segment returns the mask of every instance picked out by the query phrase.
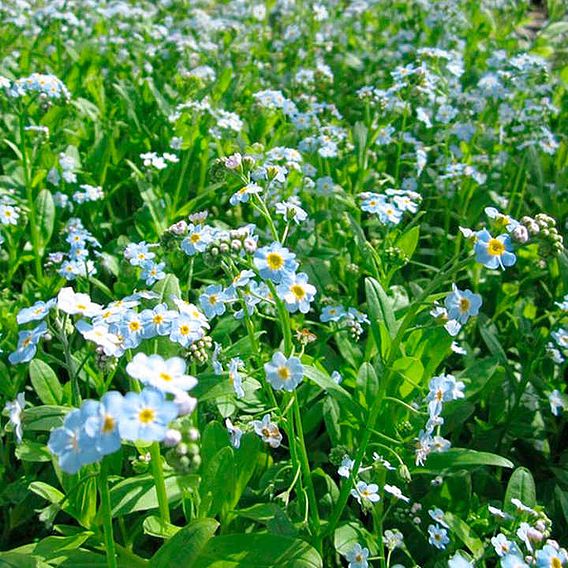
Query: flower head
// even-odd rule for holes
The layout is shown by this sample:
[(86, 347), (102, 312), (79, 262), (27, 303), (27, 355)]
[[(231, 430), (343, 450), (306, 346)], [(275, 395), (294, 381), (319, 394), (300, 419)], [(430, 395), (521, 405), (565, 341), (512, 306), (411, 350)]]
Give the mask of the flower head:
[(500, 267), (504, 270), (505, 268), (514, 265), (516, 261), (516, 256), (512, 251), (513, 249), (510, 237), (506, 234), (502, 234), (495, 238), (485, 229), (476, 233), (477, 239), (475, 245), (476, 260), (488, 268), (493, 269)]
[(280, 352), (276, 352), (273, 356), (270, 362), (264, 365), (267, 380), (275, 390), (280, 390), (293, 391), (299, 385), (303, 378), (303, 367), (300, 361), (297, 357), (286, 358), (284, 354)]
[(162, 441), (167, 431), (169, 423), (178, 416), (178, 410), (176, 404), (165, 399), (164, 394), (160, 391), (154, 389), (146, 388), (140, 393), (130, 392), (125, 395), (123, 405), (122, 416), (119, 423), (119, 431), (122, 438), (127, 440)]

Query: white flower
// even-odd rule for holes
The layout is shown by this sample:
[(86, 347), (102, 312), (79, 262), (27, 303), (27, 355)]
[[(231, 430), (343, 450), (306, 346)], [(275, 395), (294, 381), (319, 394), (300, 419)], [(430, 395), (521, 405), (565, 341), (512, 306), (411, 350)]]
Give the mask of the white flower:
[(123, 352), (122, 341), (117, 335), (109, 331), (109, 326), (104, 323), (91, 324), (84, 320), (80, 320), (76, 325), (77, 330), (82, 334), (85, 340), (94, 342), (94, 343), (102, 348), (105, 355), (112, 357), (120, 356)]
[(148, 356), (143, 353), (137, 353), (132, 360), (127, 366), (126, 370), (129, 375), (145, 384), (163, 392), (167, 392), (175, 394), (179, 391), (189, 391), (198, 383), (195, 377), (185, 374), (186, 368), (186, 364), (185, 360), (179, 357), (175, 357), (165, 360), (159, 355), (156, 354)]
[(81, 293), (75, 293), (73, 289), (69, 287), (65, 287), (60, 290), (57, 299), (57, 308), (62, 311), (70, 315), (80, 314), (86, 317), (92, 317), (98, 315), (102, 309), (100, 305), (93, 302), (89, 296), (89, 295)]
[(390, 494), (397, 499), (400, 500), (404, 501), (408, 503), (410, 499), (402, 494), (402, 492), (398, 487), (393, 485), (385, 484), (384, 489), (386, 492)]
[(378, 486), (375, 484), (368, 484), (362, 481), (359, 481), (356, 486), (356, 488), (351, 490), (351, 495), (356, 498), (360, 504), (366, 503), (365, 504), (371, 503), (372, 504), (380, 501), (380, 496), (378, 493)]
[(25, 406), (25, 393), (18, 393), (15, 400), (6, 402), (5, 408), (9, 414), (9, 423), (13, 426), (16, 438), (18, 444), (22, 442), (23, 436), (23, 432), (21, 420), (23, 411)]

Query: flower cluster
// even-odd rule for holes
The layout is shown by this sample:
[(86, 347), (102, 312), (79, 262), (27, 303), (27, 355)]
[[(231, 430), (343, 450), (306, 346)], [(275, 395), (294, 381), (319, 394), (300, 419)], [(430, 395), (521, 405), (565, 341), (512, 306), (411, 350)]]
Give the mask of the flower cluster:
[(388, 226), (399, 225), (405, 212), (413, 214), (417, 213), (419, 205), (422, 199), (421, 195), (414, 191), (401, 189), (387, 189), (384, 193), (380, 194), (371, 192), (365, 192), (358, 194), (362, 201), (361, 208), (362, 210), (376, 215), (381, 223)]
[(439, 435), (440, 429), (444, 422), (441, 416), (444, 404), (447, 402), (464, 398), (464, 390), (465, 386), (463, 382), (459, 381), (451, 374), (442, 374), (432, 378), (429, 383), (429, 391), (427, 397), (429, 418), (424, 430), (420, 431), (416, 447), (416, 465), (423, 465), (426, 459), (431, 452), (443, 452), (450, 448), (450, 442)]
[(155, 253), (149, 250), (158, 245), (150, 245), (143, 241), (139, 243), (130, 243), (125, 249), (124, 256), (132, 266), (140, 267), (140, 278), (145, 281), (146, 286), (151, 286), (156, 282), (165, 278), (166, 275), (164, 271), (165, 266), (165, 262), (156, 263), (153, 259), (155, 258)]
[(27, 96), (39, 95), (39, 98), (66, 102), (72, 97), (62, 81), (53, 75), (34, 73), (29, 76), (18, 79), (10, 83), (6, 79), (1, 77), (0, 85), (7, 89), (8, 96), (12, 98), (21, 98)]

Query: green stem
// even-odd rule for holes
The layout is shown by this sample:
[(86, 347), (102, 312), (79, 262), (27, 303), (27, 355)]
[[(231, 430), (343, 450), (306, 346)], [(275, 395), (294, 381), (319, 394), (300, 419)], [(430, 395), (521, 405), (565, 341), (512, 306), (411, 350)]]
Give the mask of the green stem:
[(326, 529), (326, 535), (331, 535), (335, 529), (346, 505), (352, 485), (363, 460), (373, 430), (381, 409), (382, 405), (390, 380), (395, 373), (391, 367), (398, 353), (398, 348), (406, 331), (423, 301), (447, 278), (468, 264), (471, 260), (467, 258), (455, 264), (457, 258), (453, 257), (441, 270), (439, 274), (416, 300), (406, 315), (391, 345), (386, 366), (387, 370), (379, 394), (371, 407), (368, 420), (365, 424), (362, 438), (359, 445), (349, 479), (343, 482), (337, 503)]
[(26, 146), (25, 123), (25, 116), (23, 111), (20, 111), (19, 116), (20, 149), (21, 153), (23, 172), (23, 178), (28, 206), (30, 218), (29, 217), (30, 234), (34, 257), (35, 268), (37, 280), (41, 284), (43, 280), (43, 276), (39, 243), (38, 226), (33, 195), (33, 189), (31, 184), (28, 160)]
[(279, 239), (277, 231), (269, 211), (263, 199), (258, 195), (257, 196), (259, 205), (262, 213), (266, 220), (274, 240), (279, 242)]
[(283, 302), (278, 296), (275, 285), (271, 281), (267, 281), (271, 293), (275, 302), (278, 313), (280, 325), (282, 331), (284, 343), (284, 350), (286, 357), (290, 357), (293, 348), (292, 335), (289, 316), (288, 312)]
[(101, 507), (101, 513), (103, 522), (104, 542), (108, 568), (117, 568), (117, 563), (116, 550), (113, 533), (113, 523), (109, 488), (108, 483), (108, 472), (106, 458), (101, 463), (99, 478), (98, 478)]
[(71, 398), (73, 406), (79, 407), (81, 403), (81, 394), (79, 384), (79, 373), (80, 369), (77, 369), (75, 360), (73, 358), (69, 338), (66, 332), (66, 328), (68, 316), (66, 314), (63, 321), (59, 322), (60, 328), (59, 338), (63, 348), (65, 360), (71, 384)]
[(314, 544), (316, 549), (321, 552), (320, 521), (316, 496), (310, 469), (309, 461), (306, 449), (303, 431), (303, 427), (297, 395), (294, 395), (294, 400), (293, 407), (296, 429), (298, 440), (300, 464), (302, 471), (304, 482), (307, 492), (309, 507), (310, 523), (314, 539)]
[(160, 514), (162, 521), (169, 524), (171, 521), (168, 501), (162, 464), (160, 446), (158, 442), (154, 442), (150, 447), (150, 449), (152, 472), (154, 479), (159, 506)]

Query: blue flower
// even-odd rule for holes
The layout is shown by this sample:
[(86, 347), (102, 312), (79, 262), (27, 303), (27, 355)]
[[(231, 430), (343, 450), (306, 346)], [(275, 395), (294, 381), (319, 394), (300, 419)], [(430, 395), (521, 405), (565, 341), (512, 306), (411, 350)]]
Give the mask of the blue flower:
[(239, 449), (243, 432), (239, 427), (235, 426), (229, 418), (225, 419), (225, 424), (230, 437), (230, 442), (234, 449)]
[(270, 414), (266, 414), (261, 421), (257, 420), (252, 421), (251, 424), (253, 427), (256, 434), (261, 437), (262, 440), (267, 443), (273, 448), (278, 448), (280, 445), (282, 440), (282, 436), (277, 425), (271, 421)]
[(448, 561), (448, 568), (474, 568), (474, 564), (465, 558), (458, 552), (452, 557)]
[(464, 383), (455, 379), (452, 375), (445, 374), (431, 378), (429, 385), (429, 392), (426, 399), (429, 403), (429, 411), (430, 417), (439, 416), (442, 410), (443, 403), (465, 397), (463, 392)]
[(47, 302), (39, 301), (30, 307), (21, 309), (17, 315), (17, 323), (20, 325), (28, 323), (35, 320), (43, 320), (51, 308), (55, 306), (56, 302), (56, 299), (52, 299)]
[(229, 363), (229, 379), (232, 385), (236, 395), (240, 399), (246, 395), (242, 386), (242, 378), (239, 372), (244, 366), (243, 361), (239, 358), (232, 358)]
[(315, 287), (308, 283), (308, 276), (304, 273), (285, 275), (277, 288), (278, 296), (285, 302), (287, 310), (292, 313), (299, 311), (305, 314), (310, 310), (310, 303), (312, 302), (317, 291)]
[(295, 254), (290, 252), (287, 248), (281, 246), (277, 241), (268, 246), (258, 249), (254, 256), (254, 263), (258, 270), (262, 278), (271, 280), (275, 283), (280, 283), (285, 275), (289, 275), (294, 274), (299, 265), (295, 260)]
[(171, 331), (172, 323), (178, 315), (178, 312), (173, 310), (169, 310), (167, 304), (163, 303), (157, 305), (152, 309), (145, 309), (140, 314), (140, 319), (142, 326), (142, 337), (146, 339), (155, 337), (157, 335), (162, 336), (169, 335)]
[(258, 283), (255, 281), (251, 281), (249, 285), (242, 289), (241, 294), (245, 307), (234, 314), (236, 319), (239, 320), (243, 318), (246, 310), (249, 316), (253, 314), (255, 310), (255, 306), (262, 301), (262, 298), (266, 298), (270, 293), (268, 288), (264, 282)]
[(142, 270), (141, 275), (141, 279), (145, 280), (145, 284), (149, 286), (153, 285), (156, 281), (161, 280), (165, 278), (165, 272), (162, 270), (165, 266), (165, 262), (155, 263), (151, 260), (148, 260), (141, 264)]
[(469, 317), (478, 315), (482, 302), (481, 296), (472, 292), (468, 289), (464, 290), (459, 290), (455, 284), (452, 285), (453, 290), (445, 299), (445, 306), (447, 310), (447, 316), (449, 320), (455, 320), (463, 325), (468, 322)]
[(178, 416), (178, 410), (175, 403), (167, 400), (162, 392), (152, 389), (145, 388), (141, 393), (129, 392), (124, 397), (122, 413), (119, 422), (119, 431), (122, 438), (131, 441), (141, 440), (148, 441), (161, 441), (165, 437), (169, 423)]
[(340, 306), (328, 306), (324, 307), (320, 316), (320, 321), (324, 323), (331, 321), (336, 322), (340, 320), (341, 318), (345, 316), (346, 312), (344, 306), (338, 305)]
[(250, 195), (254, 194), (258, 194), (262, 192), (262, 187), (254, 183), (249, 183), (240, 189), (231, 196), (230, 203), (233, 207), (239, 203), (244, 203), (248, 202)]
[(357, 542), (349, 552), (345, 554), (345, 558), (349, 563), (347, 568), (368, 568), (368, 563), (367, 559), (369, 555), (369, 550), (366, 548), (364, 548)]
[(558, 549), (548, 543), (540, 550), (536, 554), (536, 564), (537, 568), (559, 568), (566, 565), (568, 562), (568, 554), (566, 550), (562, 548)]
[(151, 252), (149, 249), (151, 245), (148, 244), (144, 241), (138, 243), (130, 243), (126, 248), (124, 252), (125, 258), (129, 261), (131, 265), (136, 266), (142, 266), (146, 261), (150, 260), (155, 257), (155, 253)]
[(361, 207), (362, 210), (371, 213), (379, 213), (380, 208), (385, 205), (387, 200), (385, 195), (375, 193), (371, 192), (364, 192), (359, 195), (363, 200)]
[(33, 329), (19, 332), (17, 350), (10, 354), (8, 358), (11, 364), (15, 364), (29, 362), (35, 355), (37, 351), (37, 345), (42, 336), (47, 333), (47, 323), (44, 321)]
[(112, 332), (117, 333), (118, 336), (123, 338), (123, 344), (125, 348), (134, 349), (140, 345), (143, 337), (143, 326), (139, 314), (133, 310), (128, 310), (123, 316), (122, 320), (120, 322), (116, 327), (116, 330), (114, 324), (111, 329)]
[(50, 451), (58, 457), (58, 462), (60, 467), (65, 473), (72, 474), (77, 473), (82, 466), (96, 462), (101, 456), (96, 446), (94, 439), (88, 436), (84, 429), (85, 420), (94, 413), (96, 401), (86, 401), (89, 402), (80, 409), (76, 409), (72, 411), (66, 416), (62, 427), (56, 429), (51, 432), (47, 445)]
[(351, 490), (351, 494), (359, 503), (359, 504), (367, 506), (367, 505), (379, 502), (381, 498), (378, 492), (378, 485), (373, 483), (368, 484), (363, 481), (359, 481), (356, 485), (356, 488)]
[(432, 545), (438, 549), (444, 550), (450, 541), (445, 528), (441, 528), (437, 525), (429, 525), (428, 528), (429, 537), (428, 542)]
[(206, 288), (204, 293), (200, 295), (199, 302), (207, 318), (211, 319), (217, 315), (221, 315), (225, 313), (226, 309), (225, 302), (227, 298), (221, 285), (211, 285)]
[(276, 352), (273, 356), (271, 361), (264, 365), (267, 380), (275, 390), (280, 390), (293, 391), (299, 385), (303, 378), (304, 371), (300, 360), (296, 357), (291, 357), (287, 359), (282, 352)]
[(204, 252), (213, 239), (210, 227), (206, 226), (190, 224), (188, 230), (188, 236), (184, 238), (181, 244), (181, 248), (187, 255), (192, 256), (200, 252)]
[(170, 340), (178, 343), (184, 347), (187, 347), (202, 337), (204, 333), (199, 320), (186, 313), (182, 313), (171, 323)]
[(509, 554), (501, 558), (501, 565), (500, 563), (501, 568), (529, 568), (529, 564), (525, 563), (522, 557), (518, 555), (514, 554)]
[(122, 413), (123, 401), (123, 395), (116, 391), (109, 391), (103, 397), (93, 413), (85, 420), (84, 427), (85, 433), (94, 440), (95, 447), (102, 456), (110, 454), (118, 451), (121, 445), (121, 440), (118, 428), (118, 423)]
[(500, 235), (494, 239), (486, 229), (476, 232), (477, 239), (475, 245), (476, 261), (493, 270), (500, 266), (504, 270), (505, 268), (514, 265), (516, 261), (516, 256), (512, 251), (513, 249), (510, 237), (505, 234)]

